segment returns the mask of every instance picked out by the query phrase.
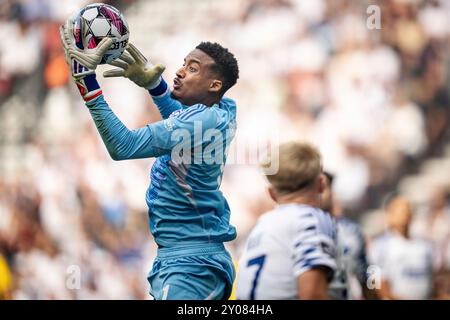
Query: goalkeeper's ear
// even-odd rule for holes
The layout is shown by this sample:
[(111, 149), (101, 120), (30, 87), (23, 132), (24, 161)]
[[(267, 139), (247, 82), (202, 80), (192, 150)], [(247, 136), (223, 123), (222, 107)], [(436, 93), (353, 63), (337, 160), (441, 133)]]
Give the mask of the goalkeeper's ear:
[(220, 93), (222, 89), (223, 85), (223, 82), (220, 80), (214, 80), (210, 83), (209, 90), (207, 91), (214, 93)]

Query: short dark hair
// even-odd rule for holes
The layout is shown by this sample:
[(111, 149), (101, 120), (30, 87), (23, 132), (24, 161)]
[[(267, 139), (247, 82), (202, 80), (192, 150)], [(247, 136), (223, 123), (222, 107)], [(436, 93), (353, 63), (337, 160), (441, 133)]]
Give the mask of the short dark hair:
[(217, 72), (219, 76), (223, 77), (223, 86), (221, 92), (222, 95), (237, 82), (237, 80), (239, 77), (239, 72), (238, 63), (235, 57), (228, 49), (223, 47), (219, 43), (206, 42), (202, 42), (195, 48), (204, 52), (214, 60), (215, 64), (213, 67), (213, 71)]

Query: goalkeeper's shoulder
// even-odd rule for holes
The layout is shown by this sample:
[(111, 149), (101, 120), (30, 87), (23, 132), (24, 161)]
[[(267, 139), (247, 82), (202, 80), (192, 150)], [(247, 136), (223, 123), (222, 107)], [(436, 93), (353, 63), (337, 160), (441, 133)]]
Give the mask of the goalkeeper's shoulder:
[(169, 121), (175, 121), (180, 128), (184, 128), (196, 130), (205, 130), (217, 128), (220, 122), (220, 115), (212, 108), (207, 106), (203, 104), (197, 104), (175, 111), (170, 117)]
[(232, 99), (227, 97), (223, 97), (221, 100), (219, 105), (221, 110), (223, 110), (227, 112), (228, 116), (234, 119), (236, 118), (237, 106), (235, 100)]
[(223, 96), (220, 102), (222, 104), (228, 105), (227, 106), (236, 108), (236, 104), (235, 100), (228, 97)]
[(229, 98), (224, 97), (217, 103), (212, 106), (208, 106), (200, 103), (189, 107), (181, 111), (179, 116), (181, 120), (188, 121), (200, 121), (204, 129), (222, 128), (227, 125), (231, 122), (235, 122), (236, 118), (236, 104), (234, 100)]

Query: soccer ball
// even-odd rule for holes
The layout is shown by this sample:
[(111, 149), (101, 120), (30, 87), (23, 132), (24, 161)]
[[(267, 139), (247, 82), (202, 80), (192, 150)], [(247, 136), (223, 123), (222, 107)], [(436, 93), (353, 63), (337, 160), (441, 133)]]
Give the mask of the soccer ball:
[(75, 44), (80, 50), (95, 48), (104, 37), (108, 37), (112, 39), (113, 43), (111, 47), (104, 55), (100, 63), (101, 64), (109, 63), (121, 56), (127, 45), (129, 37), (129, 30), (128, 25), (121, 12), (113, 6), (101, 3), (95, 3), (85, 7), (75, 14), (72, 19)]

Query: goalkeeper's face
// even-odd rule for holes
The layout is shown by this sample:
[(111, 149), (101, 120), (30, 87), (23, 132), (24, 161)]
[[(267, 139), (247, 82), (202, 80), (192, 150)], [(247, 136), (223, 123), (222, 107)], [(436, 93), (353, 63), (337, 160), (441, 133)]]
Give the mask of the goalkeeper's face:
[(186, 56), (183, 66), (177, 71), (173, 83), (172, 96), (182, 103), (189, 106), (200, 103), (207, 105), (212, 105), (220, 100), (220, 92), (222, 88), (222, 82), (217, 76), (213, 69), (215, 62), (211, 57), (199, 49), (195, 49)]

